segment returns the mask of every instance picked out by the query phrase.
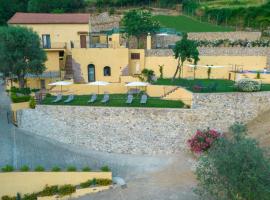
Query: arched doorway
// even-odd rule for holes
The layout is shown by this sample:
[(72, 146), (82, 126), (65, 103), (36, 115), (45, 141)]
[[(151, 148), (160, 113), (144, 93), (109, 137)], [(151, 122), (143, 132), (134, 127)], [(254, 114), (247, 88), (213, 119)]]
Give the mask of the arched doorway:
[(89, 64), (88, 67), (88, 82), (95, 82), (95, 65), (91, 64)]

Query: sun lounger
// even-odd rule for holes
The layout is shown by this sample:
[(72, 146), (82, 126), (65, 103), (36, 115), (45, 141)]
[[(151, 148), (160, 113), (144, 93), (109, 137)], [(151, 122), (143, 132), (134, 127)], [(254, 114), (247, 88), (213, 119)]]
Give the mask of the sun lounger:
[(126, 103), (129, 104), (131, 104), (133, 101), (133, 95), (131, 94), (129, 94), (127, 98), (127, 99)]
[(92, 94), (91, 99), (87, 102), (90, 103), (94, 103), (97, 99), (97, 95), (96, 94)]
[(109, 99), (109, 94), (104, 94), (103, 98), (101, 102), (102, 103), (108, 103)]
[(68, 98), (63, 102), (65, 103), (69, 103), (73, 101), (74, 99), (74, 95), (69, 95)]
[(146, 104), (147, 102), (148, 97), (147, 96), (146, 94), (143, 94), (141, 97), (140, 103), (142, 104)]
[(56, 103), (61, 101), (62, 99), (62, 94), (58, 94), (55, 100), (52, 101), (52, 103)]

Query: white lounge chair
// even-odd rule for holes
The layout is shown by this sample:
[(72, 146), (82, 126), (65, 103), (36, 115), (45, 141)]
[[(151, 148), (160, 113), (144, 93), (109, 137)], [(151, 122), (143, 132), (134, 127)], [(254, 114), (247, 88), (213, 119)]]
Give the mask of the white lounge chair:
[(127, 98), (127, 99), (126, 103), (129, 104), (131, 104), (133, 101), (133, 95), (131, 94), (129, 94)]
[(52, 101), (52, 103), (56, 103), (61, 101), (62, 99), (62, 94), (58, 94), (55, 100)]
[(97, 99), (97, 95), (94, 93), (93, 93), (90, 100), (89, 99), (88, 103), (94, 103)]
[(69, 95), (68, 98), (63, 102), (65, 103), (69, 103), (73, 101), (74, 99), (74, 95)]
[(110, 94), (104, 94), (103, 98), (101, 102), (101, 103), (105, 103), (104, 104), (109, 102), (109, 98), (110, 100), (109, 95)]
[(145, 94), (144, 93), (141, 97), (140, 103), (142, 104), (146, 104), (148, 99), (147, 95)]

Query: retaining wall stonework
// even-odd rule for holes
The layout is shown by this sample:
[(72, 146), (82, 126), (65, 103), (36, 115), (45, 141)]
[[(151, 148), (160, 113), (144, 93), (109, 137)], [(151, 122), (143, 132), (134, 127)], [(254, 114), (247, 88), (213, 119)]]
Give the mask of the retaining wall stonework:
[(245, 32), (237, 31), (235, 32), (210, 32), (198, 33), (194, 32), (192, 33), (188, 33), (188, 38), (194, 40), (210, 40), (210, 41), (222, 39), (237, 40), (244, 40), (246, 39), (250, 41), (259, 40), (261, 37), (261, 32)]
[(81, 145), (93, 150), (108, 152), (135, 154), (171, 154), (179, 152), (186, 148), (186, 140), (198, 129), (204, 129), (208, 127), (214, 128), (220, 131), (226, 131), (228, 127), (236, 121), (248, 122), (254, 118), (260, 113), (270, 109), (270, 92), (260, 92), (256, 93), (231, 93), (209, 94), (194, 94), (192, 109), (168, 109), (146, 108), (129, 108), (95, 107), (63, 106), (37, 106), (36, 110), (29, 109), (18, 112), (20, 128), (26, 129), (36, 134), (56, 140), (64, 143), (76, 145)]

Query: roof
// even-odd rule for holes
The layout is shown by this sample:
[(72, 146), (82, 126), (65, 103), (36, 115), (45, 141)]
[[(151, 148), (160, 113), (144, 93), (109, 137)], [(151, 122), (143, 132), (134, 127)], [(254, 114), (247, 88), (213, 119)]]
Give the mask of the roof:
[(76, 13), (55, 14), (43, 13), (23, 13), (17, 12), (8, 22), (8, 24), (88, 24), (89, 22), (90, 14)]

